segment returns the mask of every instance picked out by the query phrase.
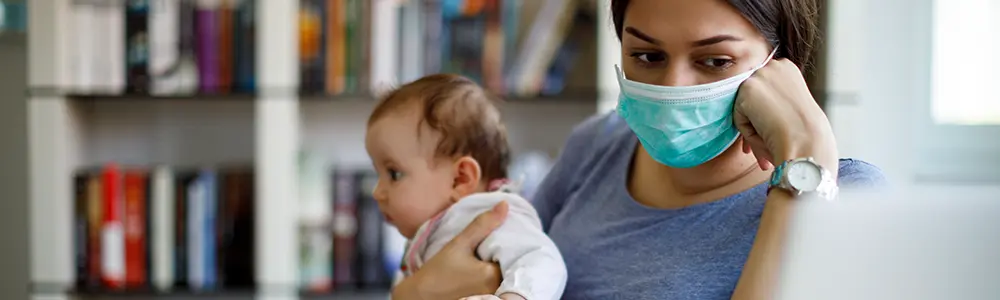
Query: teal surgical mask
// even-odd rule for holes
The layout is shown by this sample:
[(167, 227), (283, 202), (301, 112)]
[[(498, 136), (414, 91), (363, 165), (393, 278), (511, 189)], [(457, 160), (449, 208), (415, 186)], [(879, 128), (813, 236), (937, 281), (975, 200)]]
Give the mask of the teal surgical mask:
[(763, 67), (774, 55), (774, 50), (765, 62), (753, 69), (738, 75), (716, 82), (692, 86), (661, 86), (642, 83), (626, 79), (621, 69), (616, 65), (617, 76), (621, 91), (617, 111), (635, 134), (649, 155), (659, 163), (676, 168), (690, 168), (704, 163), (718, 156), (731, 146), (737, 140), (739, 133), (733, 121), (734, 103), (739, 86), (756, 71)]

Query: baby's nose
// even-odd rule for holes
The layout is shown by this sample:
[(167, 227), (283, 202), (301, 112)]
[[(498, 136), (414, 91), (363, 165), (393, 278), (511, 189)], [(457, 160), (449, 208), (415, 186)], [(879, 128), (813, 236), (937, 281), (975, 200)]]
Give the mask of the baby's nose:
[(387, 201), (387, 196), (384, 188), (380, 187), (383, 186), (380, 184), (381, 180), (379, 180), (378, 182), (377, 180), (375, 187), (373, 191), (373, 198), (380, 204), (382, 204), (386, 199)]

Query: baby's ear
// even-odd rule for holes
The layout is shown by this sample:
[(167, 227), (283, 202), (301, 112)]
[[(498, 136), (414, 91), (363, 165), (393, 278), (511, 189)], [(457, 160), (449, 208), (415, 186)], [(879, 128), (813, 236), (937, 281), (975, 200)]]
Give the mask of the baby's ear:
[(452, 201), (455, 202), (464, 197), (476, 192), (480, 186), (481, 176), (481, 170), (477, 161), (469, 156), (463, 156), (454, 163), (454, 171)]

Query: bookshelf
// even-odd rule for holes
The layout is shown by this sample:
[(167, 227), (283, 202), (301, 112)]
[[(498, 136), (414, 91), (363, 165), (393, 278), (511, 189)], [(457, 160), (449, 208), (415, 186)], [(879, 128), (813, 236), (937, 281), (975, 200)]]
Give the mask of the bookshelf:
[[(332, 92), (301, 89), (304, 73), (300, 50), (301, 3), (312, 0), (290, 1), (252, 0), (256, 12), (253, 56), (255, 89), (220, 92), (154, 93), (144, 91), (81, 89), (80, 76), (95, 71), (81, 71), (79, 59), (78, 5), (104, 6), (124, 2), (111, 0), (83, 0), (65, 1), (27, 0), (29, 10), (27, 44), (29, 168), (30, 278), (32, 299), (387, 299), (386, 289), (304, 293), (300, 287), (300, 204), (296, 199), (302, 192), (300, 154), (307, 150), (329, 164), (325, 172), (370, 169), (363, 147), (364, 123), (379, 93), (405, 79), (395, 77), (408, 58), (396, 50), (414, 42), (405, 38), (401, 22), (371, 23), (370, 56), (385, 58), (371, 60), (367, 83), (350, 91)], [(165, 292), (146, 289), (77, 289), (75, 217), (76, 195), (74, 176), (85, 170), (103, 166), (109, 162), (150, 171), (159, 164), (187, 168), (240, 166), (253, 170), (253, 246), (254, 286), (246, 289), (220, 289), (203, 292), (180, 289)], [(618, 59), (617, 52), (607, 53), (607, 40), (615, 42), (607, 20), (607, 1), (566, 0), (578, 6), (593, 6), (579, 11), (596, 13), (588, 18), (598, 29), (598, 42), (579, 46), (574, 65), (581, 67), (565, 74), (560, 87), (548, 92), (535, 91), (506, 93), (501, 108), (507, 121), (514, 153), (542, 152), (554, 158), (571, 128), (617, 95), (613, 73), (598, 75), (614, 68), (602, 65)], [(408, 1), (372, 0), (370, 10), (386, 10), (387, 18), (399, 19), (399, 7)], [(523, 1), (521, 24), (532, 24), (535, 11), (544, 10), (540, 1)], [(399, 40), (374, 38), (383, 34), (400, 36)], [(527, 36), (529, 25), (523, 25), (518, 36)], [(122, 74), (106, 74), (127, 81), (127, 71)], [(149, 0), (151, 5), (167, 3), (172, 0)], [(585, 36), (593, 32), (583, 31), (573, 34)], [(545, 71), (531, 76), (547, 76)], [(611, 78), (611, 85), (600, 78)]]

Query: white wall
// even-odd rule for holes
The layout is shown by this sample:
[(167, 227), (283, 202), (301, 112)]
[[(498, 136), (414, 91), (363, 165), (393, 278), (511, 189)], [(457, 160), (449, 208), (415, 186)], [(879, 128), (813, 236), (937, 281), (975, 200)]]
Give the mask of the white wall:
[[(839, 144), (842, 156), (856, 157), (874, 163), (883, 169), (897, 187), (914, 196), (937, 198), (975, 197), (984, 198), (996, 198), (1000, 188), (996, 182), (955, 181), (929, 178), (925, 173), (929, 170), (921, 166), (932, 164), (935, 158), (921, 155), (930, 137), (923, 130), (930, 101), (927, 88), (930, 76), (931, 0), (843, 0), (830, 2), (830, 31), (827, 43), (829, 54), (829, 89), (831, 93), (828, 110)], [(981, 165), (980, 168), (1000, 169), (1000, 165)]]
[(78, 104), (80, 115), (87, 120), (81, 123), (84, 135), (83, 166), (93, 166), (113, 161), (117, 163), (145, 165), (159, 163), (182, 166), (200, 166), (220, 163), (249, 164), (254, 162), (255, 137), (254, 124), (254, 99), (210, 99), (132, 99), (100, 100)]
[[(371, 101), (318, 101), (304, 100), (300, 102), (303, 127), (303, 135), (302, 140), (304, 148), (317, 153), (340, 165), (352, 167), (370, 167), (370, 161), (365, 152), (363, 143), (365, 126), (369, 115), (375, 103)], [(595, 113), (595, 102), (591, 99), (554, 99), (554, 101), (534, 100), (506, 103), (501, 109), (508, 131), (508, 135), (513, 154), (522, 153), (526, 151), (544, 151), (554, 158), (560, 151), (573, 126)]]

